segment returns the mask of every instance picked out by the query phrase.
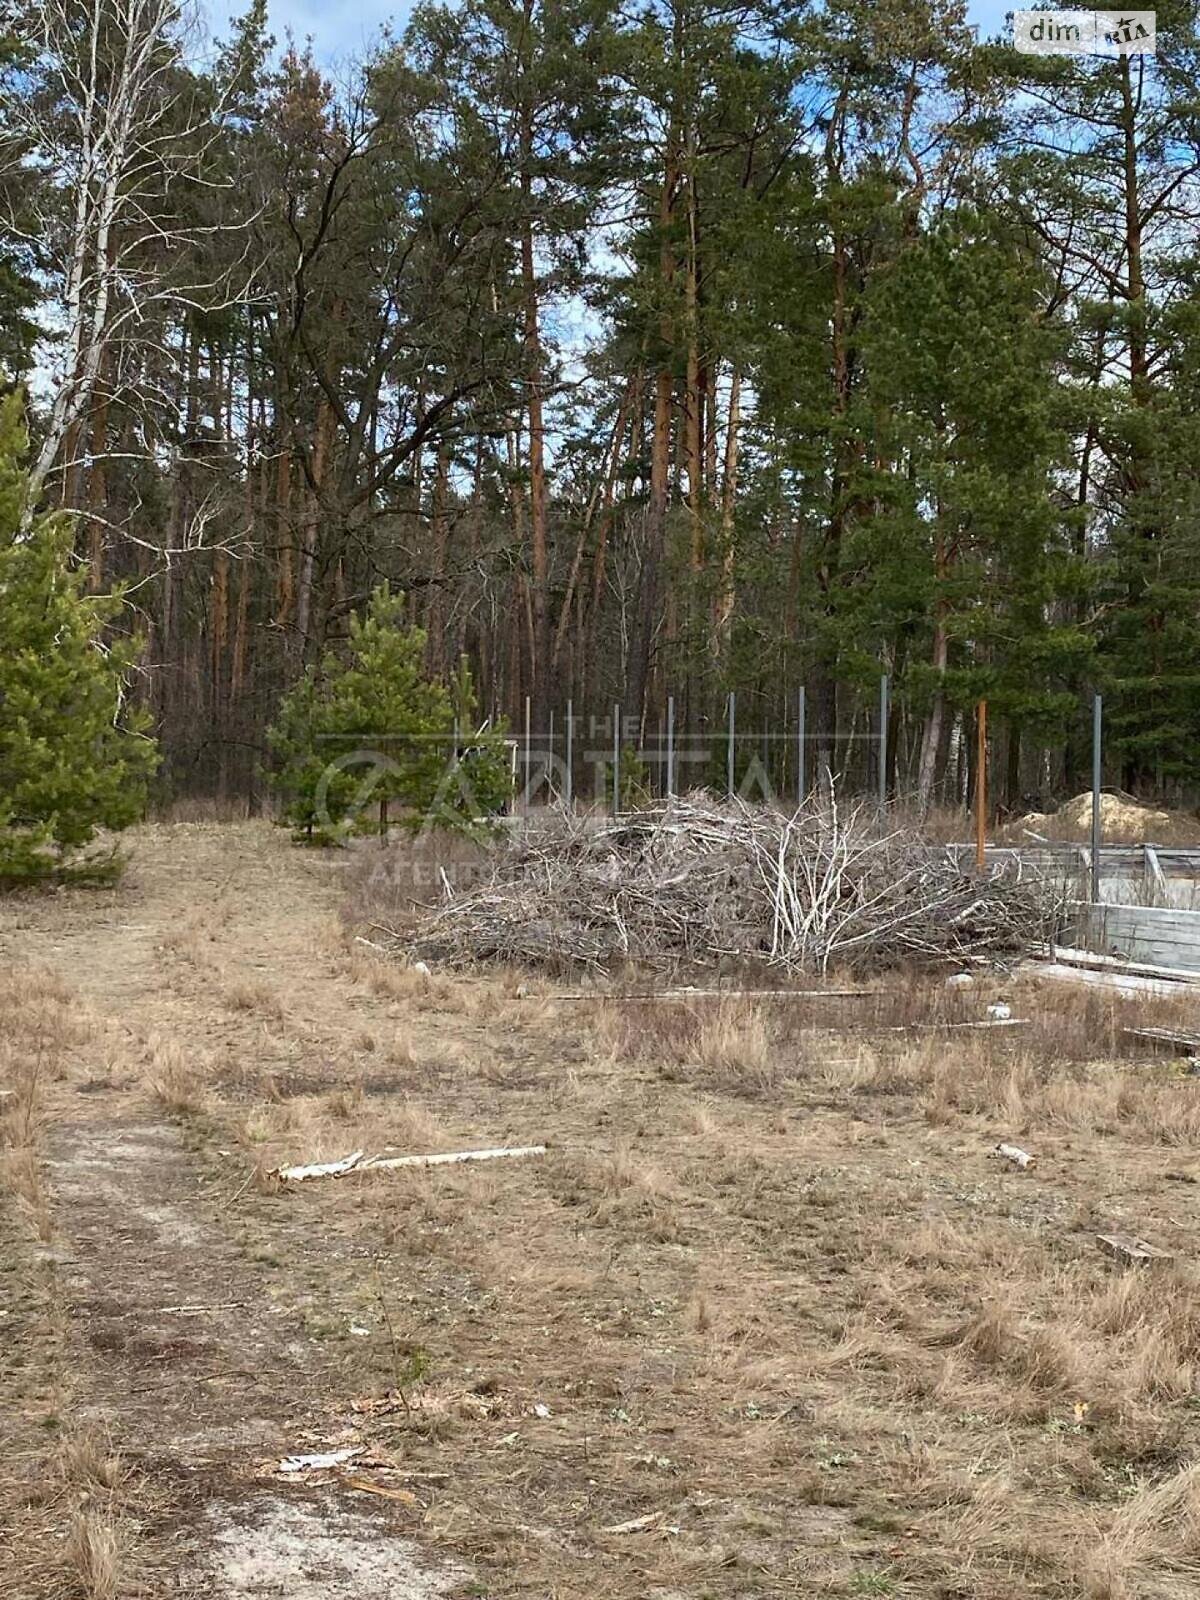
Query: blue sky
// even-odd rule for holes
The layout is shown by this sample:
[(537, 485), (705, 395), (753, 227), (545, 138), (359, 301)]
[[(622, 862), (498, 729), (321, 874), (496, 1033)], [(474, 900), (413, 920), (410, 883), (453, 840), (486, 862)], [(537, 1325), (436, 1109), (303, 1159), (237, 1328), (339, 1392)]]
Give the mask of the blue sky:
[[(311, 35), (318, 58), (329, 63), (341, 56), (358, 54), (385, 21), (392, 19), (401, 27), (410, 7), (410, 0), (268, 0), (272, 29), (281, 41), (289, 28), (299, 43)], [(985, 36), (1001, 29), (1006, 11), (1012, 8), (1012, 0), (968, 0), (969, 15)], [(222, 32), (225, 16), (241, 8), (235, 0), (207, 0), (212, 26)]]

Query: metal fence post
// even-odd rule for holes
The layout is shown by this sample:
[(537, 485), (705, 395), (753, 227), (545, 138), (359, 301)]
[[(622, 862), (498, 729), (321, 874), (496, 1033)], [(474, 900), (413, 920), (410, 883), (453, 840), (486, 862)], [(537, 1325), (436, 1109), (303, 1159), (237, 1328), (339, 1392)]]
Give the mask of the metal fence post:
[(735, 734), (736, 700), (735, 692), (731, 690), (728, 695), (727, 765), (727, 798), (733, 800), (735, 789)]
[(614, 705), (613, 714), (612, 811), (614, 819), (618, 818), (620, 813), (620, 792), (619, 785), (620, 763), (621, 709), (619, 703)]
[(1091, 849), (1091, 898), (1093, 903), (1100, 903), (1101, 797), (1102, 771), (1102, 696), (1097, 692), (1093, 697), (1092, 768)]
[(566, 709), (565, 752), (565, 802), (568, 809), (573, 809), (573, 701), (568, 697)]
[(976, 794), (976, 865), (981, 872), (986, 866), (987, 772), (987, 699), (981, 699), (978, 704), (977, 719)]
[(880, 684), (878, 796), (881, 809), (886, 806), (887, 796), (888, 728), (889, 706), (889, 679), (886, 673), (881, 675)]
[(674, 696), (668, 696), (667, 707), (666, 748), (666, 794), (668, 801), (675, 797), (674, 750)]
[(524, 755), (524, 813), (528, 814), (531, 802), (531, 698), (528, 694), (525, 698)]
[(803, 806), (806, 796), (805, 748), (806, 728), (806, 688), (802, 683), (798, 690), (797, 717), (797, 805)]

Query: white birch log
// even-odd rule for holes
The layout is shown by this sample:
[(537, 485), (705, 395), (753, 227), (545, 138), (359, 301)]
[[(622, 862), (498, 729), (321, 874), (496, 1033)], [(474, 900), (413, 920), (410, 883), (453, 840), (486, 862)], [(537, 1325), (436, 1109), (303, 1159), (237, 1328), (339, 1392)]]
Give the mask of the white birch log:
[(273, 1169), (269, 1175), (287, 1182), (300, 1182), (316, 1178), (339, 1177), (351, 1172), (382, 1171), (410, 1167), (425, 1167), (537, 1156), (547, 1153), (545, 1144), (525, 1147), (501, 1147), (455, 1152), (428, 1154), (412, 1154), (394, 1157), (379, 1156), (366, 1158), (361, 1150), (337, 1161), (304, 1165), (283, 1166)]
[(1000, 1141), (995, 1147), (993, 1153), (1003, 1159), (1010, 1161), (1020, 1169), (1025, 1170), (1035, 1163), (1036, 1157), (1017, 1146)]

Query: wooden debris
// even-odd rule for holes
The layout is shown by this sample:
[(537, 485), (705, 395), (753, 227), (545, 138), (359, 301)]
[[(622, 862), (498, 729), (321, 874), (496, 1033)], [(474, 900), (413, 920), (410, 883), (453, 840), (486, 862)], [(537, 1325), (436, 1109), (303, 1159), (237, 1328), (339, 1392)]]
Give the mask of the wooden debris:
[(333, 1470), (365, 1454), (365, 1446), (355, 1446), (331, 1451), (285, 1457), (279, 1462), (276, 1470), (281, 1474), (289, 1475)]
[(1079, 941), (1086, 946), (1150, 964), (1187, 969), (1194, 974), (1200, 973), (1200, 911), (1171, 906), (1087, 902), (1076, 906), (1075, 912)]
[(941, 1020), (900, 1024), (890, 1024), (876, 1031), (904, 1033), (926, 1031), (951, 1031), (1019, 1027), (1030, 1025), (1028, 1019), (1007, 1017), (999, 1018), (990, 1017), (960, 1021)]
[(525, 1147), (506, 1147), (427, 1155), (408, 1155), (390, 1158), (375, 1158), (363, 1164), (360, 1170), (389, 1170), (406, 1167), (429, 1167), (446, 1164), (454, 1164), (545, 1155), (547, 1148), (545, 1144)]
[(1107, 1252), (1128, 1263), (1143, 1264), (1155, 1261), (1169, 1261), (1173, 1259), (1172, 1255), (1133, 1235), (1123, 1233), (1097, 1234), (1097, 1241)]
[(600, 1531), (605, 1534), (622, 1535), (646, 1530), (662, 1522), (665, 1512), (653, 1512), (613, 1525), (603, 1527)]
[(1143, 845), (1144, 863), (1144, 875), (1152, 881), (1157, 892), (1166, 898), (1168, 894), (1167, 882), (1160, 863), (1156, 849), (1148, 843)]
[(993, 1154), (1011, 1162), (1021, 1170), (1026, 1170), (1036, 1163), (1036, 1156), (1032, 1155), (1019, 1147), (1001, 1141), (994, 1148)]
[(873, 806), (808, 805), (790, 816), (773, 809), (694, 796), (611, 820), (554, 809), (527, 820), (495, 856), (488, 879), (457, 889), (447, 884), (445, 899), (427, 912), (412, 939), (397, 939), (397, 952), (453, 967), (491, 960), (548, 968), (597, 970), (628, 961), (665, 973), (742, 962), (788, 973), (823, 972), (835, 964), (876, 970), (896, 963), (954, 964), (1038, 949), (1062, 916), (1063, 888), (1017, 861), (998, 864), (983, 879), (964, 869), (950, 848), (932, 845), (916, 831), (881, 819)]
[(384, 1171), (407, 1167), (423, 1167), (538, 1156), (546, 1153), (547, 1146), (502, 1147), (454, 1152), (366, 1158), (361, 1150), (337, 1161), (307, 1165), (283, 1166), (272, 1169), (268, 1176), (287, 1182), (298, 1182), (323, 1177), (340, 1177), (351, 1172)]
[(1022, 963), (1017, 972), (1018, 977), (1065, 983), (1108, 991), (1118, 998), (1133, 998), (1139, 996), (1159, 998), (1186, 998), (1195, 996), (1195, 989), (1187, 983), (1153, 978), (1132, 973), (1103, 970), (1091, 970), (1054, 962), (1030, 962)]
[(269, 1170), (268, 1176), (291, 1182), (299, 1182), (322, 1177), (339, 1177), (357, 1168), (364, 1159), (365, 1151), (359, 1150), (339, 1160), (305, 1165), (283, 1166)]
[(1156, 1026), (1133, 1027), (1122, 1027), (1122, 1035), (1143, 1038), (1159, 1044), (1164, 1044), (1182, 1050), (1189, 1055), (1194, 1055), (1200, 1052), (1200, 1034), (1168, 1027)]
[(1051, 959), (1057, 963), (1159, 979), (1193, 985), (1200, 983), (1200, 971), (1188, 968), (1136, 961), (1107, 953), (1052, 944), (1049, 948)]
[(398, 1486), (384, 1485), (359, 1475), (347, 1475), (342, 1480), (346, 1487), (408, 1505), (416, 1505), (420, 1503), (417, 1496), (411, 1491)]

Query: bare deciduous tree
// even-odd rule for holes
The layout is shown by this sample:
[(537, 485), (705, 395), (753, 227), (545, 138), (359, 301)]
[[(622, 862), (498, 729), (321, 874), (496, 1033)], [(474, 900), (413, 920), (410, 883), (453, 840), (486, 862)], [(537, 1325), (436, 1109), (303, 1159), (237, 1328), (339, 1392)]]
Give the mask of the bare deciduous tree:
[[(239, 298), (241, 273), (228, 263), (198, 276), (197, 265), (212, 262), (201, 237), (230, 225), (204, 223), (201, 210), (187, 204), (187, 190), (212, 186), (212, 150), (221, 132), (221, 108), (202, 98), (195, 78), (179, 69), (187, 21), (181, 0), (42, 0), (30, 18), (35, 54), (31, 75), (34, 90), (16, 103), (17, 134), (44, 178), (33, 206), (34, 224), (47, 256), (54, 295), (44, 314), (48, 328), (44, 364), (51, 374), (53, 398), (30, 479), (30, 515), (51, 481), (87, 458), (83, 429), (110, 358), (118, 345), (158, 344), (170, 310), (228, 304)], [(121, 362), (122, 383), (137, 382), (152, 364)]]

